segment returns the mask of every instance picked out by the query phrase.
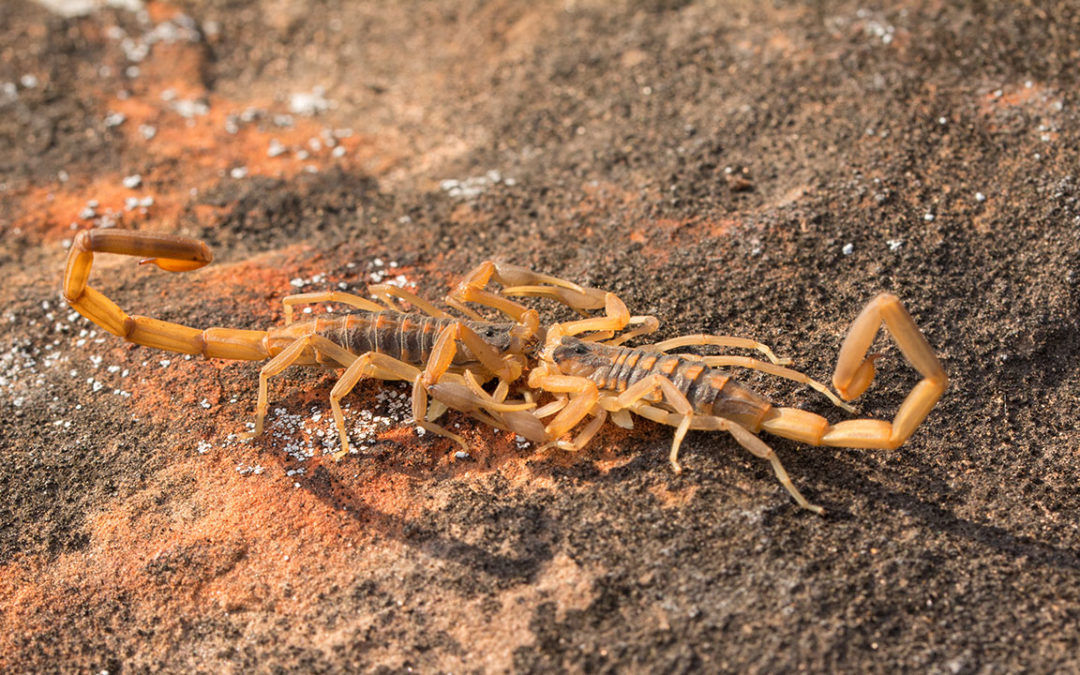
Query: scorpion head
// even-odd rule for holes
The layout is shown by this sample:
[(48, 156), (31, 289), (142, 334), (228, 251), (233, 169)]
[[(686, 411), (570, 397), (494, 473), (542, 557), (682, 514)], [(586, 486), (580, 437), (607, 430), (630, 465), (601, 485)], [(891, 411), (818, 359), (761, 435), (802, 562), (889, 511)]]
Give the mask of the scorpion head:
[(587, 377), (606, 365), (610, 365), (610, 360), (605, 352), (611, 350), (612, 348), (565, 335), (551, 353), (552, 360), (563, 374), (575, 376)]
[(532, 312), (532, 317), (526, 316), (520, 323), (494, 322), (470, 322), (469, 326), (482, 340), (503, 355), (512, 354), (521, 354), (530, 355), (534, 353), (542, 341), (542, 333), (539, 329), (538, 320), (529, 322), (530, 318), (535, 317), (535, 312)]
[(506, 323), (484, 322), (470, 322), (470, 328), (486, 343), (501, 353), (506, 353), (510, 351), (514, 345), (515, 339), (512, 331), (514, 324)]

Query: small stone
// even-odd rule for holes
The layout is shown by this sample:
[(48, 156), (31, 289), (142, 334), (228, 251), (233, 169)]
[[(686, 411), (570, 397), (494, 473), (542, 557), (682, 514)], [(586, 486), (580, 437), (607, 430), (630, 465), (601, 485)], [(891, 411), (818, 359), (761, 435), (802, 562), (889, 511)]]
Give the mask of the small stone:
[(268, 157), (273, 158), (277, 157), (287, 152), (287, 148), (281, 142), (276, 139), (271, 139), (267, 153)]

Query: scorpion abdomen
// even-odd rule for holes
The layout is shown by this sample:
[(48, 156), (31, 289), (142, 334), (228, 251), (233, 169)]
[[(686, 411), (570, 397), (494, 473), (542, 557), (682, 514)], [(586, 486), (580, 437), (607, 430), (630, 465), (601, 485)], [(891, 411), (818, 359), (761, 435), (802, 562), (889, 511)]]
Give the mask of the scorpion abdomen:
[[(639, 348), (612, 347), (585, 342), (588, 346), (594, 370), (588, 376), (602, 390), (620, 393), (637, 382), (657, 373), (670, 380), (680, 392), (684, 394), (696, 414), (720, 417), (734, 421), (756, 432), (772, 406), (769, 400), (734, 380), (730, 371), (710, 367), (697, 359)], [(653, 403), (668, 407), (659, 391), (655, 391), (646, 399)], [(603, 364), (599, 365), (594, 356), (602, 356)], [(560, 360), (561, 367), (566, 364)]]

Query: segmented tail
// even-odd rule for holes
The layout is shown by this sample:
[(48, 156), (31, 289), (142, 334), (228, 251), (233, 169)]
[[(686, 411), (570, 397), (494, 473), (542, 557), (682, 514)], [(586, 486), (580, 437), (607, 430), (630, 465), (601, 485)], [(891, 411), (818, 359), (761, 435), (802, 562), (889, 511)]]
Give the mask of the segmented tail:
[(204, 242), (179, 236), (112, 229), (82, 231), (74, 239), (68, 258), (63, 287), (64, 297), (75, 310), (107, 331), (133, 343), (185, 354), (201, 354), (206, 357), (239, 360), (261, 360), (267, 358), (266, 332), (223, 328), (198, 329), (142, 316), (130, 316), (111, 300), (87, 284), (95, 253), (109, 253), (142, 257), (141, 263), (152, 263), (165, 270), (177, 272), (197, 269), (213, 261), (211, 251)]

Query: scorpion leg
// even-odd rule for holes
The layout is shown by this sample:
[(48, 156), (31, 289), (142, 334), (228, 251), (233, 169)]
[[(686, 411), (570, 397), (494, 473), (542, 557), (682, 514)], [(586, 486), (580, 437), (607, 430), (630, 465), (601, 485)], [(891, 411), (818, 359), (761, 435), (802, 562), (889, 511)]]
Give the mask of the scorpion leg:
[[(810, 504), (792, 482), (775, 451), (746, 428), (730, 420), (713, 416), (696, 415), (690, 428), (702, 430), (720, 430), (729, 432), (741, 446), (756, 456), (769, 461), (778, 480), (801, 507), (820, 515), (824, 513), (824, 509), (818, 505)], [(683, 420), (679, 414), (648, 405), (639, 405), (634, 408), (635, 413), (659, 423), (671, 426), (678, 426)]]
[(338, 302), (362, 310), (372, 312), (378, 312), (385, 311), (383, 307), (367, 299), (357, 295), (340, 291), (327, 291), (296, 294), (287, 296), (282, 300), (285, 310), (285, 322), (287, 326), (293, 322), (293, 305), (300, 304), (310, 304), (328, 302)]
[(394, 305), (391, 298), (395, 297), (409, 303), (421, 311), (433, 317), (450, 319), (451, 315), (424, 299), (409, 291), (399, 287), (387, 284), (369, 284), (368, 291), (385, 303), (393, 311), (404, 311), (399, 307)]
[(368, 352), (357, 357), (350, 363), (331, 391), (331, 404), (342, 446), (340, 450), (334, 454), (334, 459), (340, 459), (349, 453), (347, 434), (339, 401), (350, 392), (362, 378), (369, 377), (386, 380), (396, 380), (412, 382), (412, 410), (415, 424), (428, 431), (452, 439), (467, 451), (468, 447), (462, 438), (439, 425), (425, 420), (428, 401), (426, 391), (421, 382), (421, 371), (412, 365), (378, 352)]
[(647, 346), (650, 350), (665, 351), (681, 347), (690, 346), (711, 345), (715, 346), (740, 348), (757, 350), (766, 356), (771, 363), (782, 366), (792, 364), (791, 359), (783, 358), (778, 358), (768, 346), (754, 340), (730, 336), (725, 336), (701, 334), (677, 337)]
[(883, 322), (906, 358), (923, 377), (905, 398), (892, 421), (869, 419), (848, 420), (834, 424), (815, 414), (792, 408), (772, 408), (762, 423), (762, 428), (774, 434), (815, 445), (856, 448), (895, 449), (905, 442), (933, 408), (948, 385), (948, 379), (937, 357), (916, 324), (894, 295), (882, 294), (873, 299), (856, 318), (840, 351), (832, 382), (841, 396), (849, 400), (861, 394), (873, 380), (876, 355), (864, 356)]
[(844, 402), (823, 384), (798, 371), (777, 365), (765, 363), (759, 360), (747, 357), (737, 356), (722, 355), (714, 356), (696, 357), (710, 367), (739, 367), (756, 370), (807, 385), (826, 396), (832, 403), (850, 413), (855, 413), (856, 409), (849, 404)]
[(346, 367), (355, 357), (341, 347), (318, 335), (310, 335), (294, 341), (268, 362), (260, 369), (259, 388), (256, 412), (255, 431), (241, 434), (241, 438), (251, 438), (261, 435), (268, 406), (268, 379), (280, 373), (291, 365), (312, 365), (325, 362), (325, 356)]
[(695, 416), (693, 408), (685, 394), (678, 389), (670, 379), (658, 373), (654, 373), (632, 385), (616, 397), (605, 397), (600, 403), (611, 410), (632, 408), (635, 404), (644, 399), (651, 399), (658, 391), (667, 403), (673, 407), (681, 419), (677, 424), (669, 459), (675, 473), (681, 473), (682, 468), (678, 461), (679, 448)]

